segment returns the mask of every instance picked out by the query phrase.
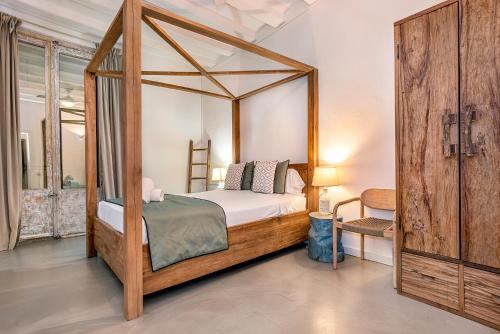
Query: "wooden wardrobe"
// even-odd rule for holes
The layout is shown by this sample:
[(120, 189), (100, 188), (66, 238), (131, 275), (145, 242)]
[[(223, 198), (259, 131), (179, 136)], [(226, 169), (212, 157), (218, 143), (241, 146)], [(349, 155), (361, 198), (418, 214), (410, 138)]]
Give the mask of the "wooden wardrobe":
[(395, 23), (397, 198), (397, 271), (398, 291), (402, 294), (442, 308), (496, 328), (500, 328), (500, 0), (456, 0), (448, 1)]

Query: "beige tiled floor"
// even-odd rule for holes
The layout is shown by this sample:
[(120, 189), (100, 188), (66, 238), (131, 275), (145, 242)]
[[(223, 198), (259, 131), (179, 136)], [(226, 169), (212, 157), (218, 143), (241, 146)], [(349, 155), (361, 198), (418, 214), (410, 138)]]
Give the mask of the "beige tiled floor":
[(122, 314), (122, 289), (120, 283), (100, 258), (87, 260), (84, 255), (84, 237), (60, 240), (39, 241), (22, 245), (12, 252), (0, 252), (0, 333), (9, 333), (234, 333), (413, 333), (466, 334), (495, 333), (494, 330), (430, 306), (397, 295), (391, 284), (392, 276), (390, 267), (367, 261), (362, 262), (349, 256), (335, 273), (328, 265), (309, 260), (305, 248), (296, 248), (205, 278), (146, 297), (144, 317), (130, 322), (124, 321)]

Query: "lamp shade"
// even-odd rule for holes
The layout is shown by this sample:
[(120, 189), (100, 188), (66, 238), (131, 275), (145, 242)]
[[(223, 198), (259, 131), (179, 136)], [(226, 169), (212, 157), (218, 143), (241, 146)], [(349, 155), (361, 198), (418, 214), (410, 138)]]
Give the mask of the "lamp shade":
[(212, 181), (224, 181), (226, 176), (227, 170), (226, 168), (213, 168), (212, 173)]
[(313, 186), (322, 187), (336, 186), (340, 185), (338, 178), (337, 171), (336, 167), (315, 167), (314, 172), (312, 184)]

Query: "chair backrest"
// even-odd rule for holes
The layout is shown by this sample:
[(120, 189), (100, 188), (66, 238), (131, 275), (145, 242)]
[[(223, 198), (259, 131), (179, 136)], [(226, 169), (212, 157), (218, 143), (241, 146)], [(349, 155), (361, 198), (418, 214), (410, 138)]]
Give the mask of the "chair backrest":
[(396, 210), (396, 194), (395, 190), (391, 189), (368, 189), (362, 192), (360, 197), (363, 204), (364, 205), (370, 208), (383, 210), (394, 211)]

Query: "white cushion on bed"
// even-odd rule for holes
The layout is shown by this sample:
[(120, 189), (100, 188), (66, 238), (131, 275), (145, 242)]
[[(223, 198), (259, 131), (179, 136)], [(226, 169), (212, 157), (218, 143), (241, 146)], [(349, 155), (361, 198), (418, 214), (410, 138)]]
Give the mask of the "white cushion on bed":
[(302, 193), (303, 187), (304, 189), (305, 184), (297, 170), (293, 169), (288, 169), (286, 177), (285, 188), (285, 192), (290, 194), (299, 195), (305, 195)]
[(144, 177), (142, 180), (142, 198), (144, 202), (149, 203), (151, 200), (151, 193), (154, 188), (154, 183), (152, 179)]

